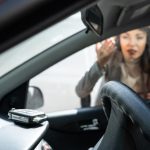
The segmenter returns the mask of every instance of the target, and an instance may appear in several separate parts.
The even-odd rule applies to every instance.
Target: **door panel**
[[[45,140],[54,148],[52,149],[71,150],[86,150],[90,147],[94,146],[103,134],[105,130],[107,123],[104,113],[102,108],[98,107],[90,107],[88,108],[83,108],[65,111],[64,111],[53,113],[48,114],[48,119],[50,126],[48,131],[45,136]]]

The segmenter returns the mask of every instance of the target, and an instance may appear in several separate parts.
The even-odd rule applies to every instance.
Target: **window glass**
[[[80,98],[76,95],[75,90],[75,86],[76,86],[78,82],[87,70],[89,70],[90,66],[94,63],[96,55],[95,54],[95,46],[91,46],[79,52],[78,52],[56,64],[37,76],[33,78],[29,81],[31,86],[36,86],[40,88],[43,94],[44,98],[44,106],[40,109],[44,111],[45,112],[49,112],[53,111],[70,109],[82,107],[80,105]]]

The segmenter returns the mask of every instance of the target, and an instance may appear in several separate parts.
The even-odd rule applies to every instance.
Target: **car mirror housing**
[[[29,86],[28,91],[27,97],[26,106],[25,108],[30,109],[37,109],[43,106],[44,102],[44,100],[42,92],[40,88],[33,86]]]
[[[81,13],[82,20],[85,25],[86,25],[87,29],[87,30],[91,30],[92,31],[97,35],[99,36],[102,35],[103,31],[103,16],[98,6],[96,5],[93,6],[87,9],[82,10]]]

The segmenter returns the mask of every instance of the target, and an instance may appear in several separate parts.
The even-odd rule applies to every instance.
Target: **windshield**
[[[17,45],[9,49],[0,55],[0,63],[3,64],[0,68],[0,77],[2,77],[2,76],[10,71],[28,60],[52,46],[68,37],[84,29],[85,27],[81,20],[81,14],[79,13],[77,13],[73,15],[49,28],[48,28],[32,37]],[[7,61],[8,59],[9,61],[9,62]]]

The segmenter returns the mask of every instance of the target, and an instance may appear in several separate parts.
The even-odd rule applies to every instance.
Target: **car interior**
[[[0,10],[0,31],[1,35],[0,42],[0,61],[4,63],[1,67],[0,86],[1,87],[0,94],[0,149],[12,149],[16,150],[27,149],[35,149],[40,142],[44,140],[48,143],[53,150],[112,150],[149,150],[150,144],[150,113],[149,104],[144,102],[134,91],[122,83],[115,81],[111,81],[105,84],[101,91],[101,98],[103,102],[103,106],[88,107],[88,106],[75,109],[46,113],[46,117],[41,122],[33,124],[19,123],[18,121],[23,119],[24,115],[18,118],[15,122],[16,116],[12,120],[8,116],[8,111],[15,109],[30,109],[34,110],[43,105],[43,95],[39,89],[35,87],[29,87],[29,83],[31,79],[43,71],[53,66],[57,63],[66,58],[89,46],[101,41],[129,30],[146,26],[150,26],[150,0],[144,0],[74,0],[70,1],[64,0],[59,1],[53,0],[37,1],[13,0],[11,1],[1,1]],[[83,30],[59,42],[17,65],[13,68],[9,69],[11,65],[10,58],[18,45],[31,38],[31,37],[63,20],[76,12],[81,12],[81,18],[86,28]],[[32,97],[31,90],[39,94]],[[3,67],[7,68],[8,65],[8,71],[4,71]],[[30,49],[25,51],[29,54]],[[20,59],[23,57],[20,55]]]

